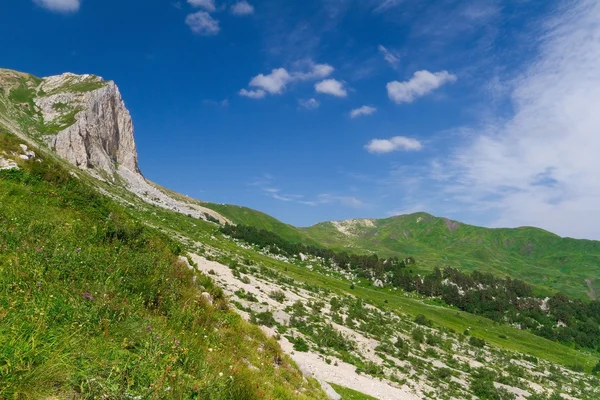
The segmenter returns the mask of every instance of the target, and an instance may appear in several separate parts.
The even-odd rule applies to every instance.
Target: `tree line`
[[[507,323],[522,329],[526,329],[539,336],[578,347],[600,351],[600,301],[585,302],[577,299],[569,299],[566,295],[558,293],[546,299],[534,296],[532,287],[523,281],[507,277],[500,278],[488,273],[476,271],[469,273],[449,267],[442,269],[435,267],[431,273],[424,276],[415,273],[406,266],[415,262],[414,258],[399,259],[398,257],[380,258],[376,254],[366,255],[350,254],[298,243],[292,243],[269,231],[248,226],[226,224],[219,229],[223,234],[255,245],[272,253],[292,257],[303,254],[321,258],[325,266],[333,266],[356,273],[360,278],[379,279],[386,283],[409,292],[416,292],[424,296],[440,298],[447,304],[473,314],[484,316],[498,322]]]
[[[299,254],[309,255],[321,258],[326,266],[334,265],[344,270],[356,272],[359,277],[370,278],[378,278],[384,280],[386,275],[393,275],[406,268],[406,264],[415,263],[412,257],[402,260],[397,257],[381,258],[375,254],[368,255],[350,254],[346,252],[338,252],[328,249],[297,243],[293,243],[282,238],[273,232],[249,226],[225,224],[219,229],[223,234],[255,245],[262,249],[267,249],[270,253],[292,257],[299,256]]]

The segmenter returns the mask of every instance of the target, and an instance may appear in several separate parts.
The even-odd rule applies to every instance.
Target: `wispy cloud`
[[[320,104],[316,99],[312,98],[308,99],[300,99],[299,101],[299,105],[303,108],[310,110],[312,110],[317,109],[320,105]]]
[[[238,16],[249,15],[254,13],[254,7],[246,1],[239,1],[231,6],[230,9],[231,13]]]
[[[371,153],[388,153],[401,150],[408,151],[417,151],[421,150],[423,146],[419,140],[402,136],[396,136],[389,139],[374,139],[369,142],[365,147],[366,150]]]
[[[360,208],[365,207],[365,203],[361,200],[355,197],[351,196],[342,196],[330,194],[320,194],[317,198],[313,200],[303,201],[299,201],[299,203],[311,206],[316,206],[330,204],[340,204],[349,207],[356,208]]]
[[[376,0],[374,11],[376,13],[385,11],[395,7],[399,5],[402,1],[403,0]]]
[[[261,99],[265,97],[267,93],[267,92],[261,89],[255,90],[248,90],[243,88],[237,93],[241,96],[246,97],[253,99]]]
[[[216,35],[220,32],[219,21],[212,18],[206,11],[200,11],[192,14],[189,14],[186,18],[186,23],[194,33],[205,36],[211,36]]]
[[[372,114],[376,112],[378,110],[374,107],[365,105],[356,109],[354,109],[350,112],[350,116],[351,118],[355,118],[361,116],[367,116]]]
[[[447,83],[456,81],[457,80],[456,76],[445,71],[433,73],[426,70],[422,70],[414,73],[413,77],[410,80],[401,82],[395,81],[389,82],[386,86],[389,98],[396,103],[410,103],[418,98],[426,95]]]
[[[539,34],[541,38],[539,56],[514,80],[515,84],[510,97],[515,111],[512,117],[471,131],[471,138],[467,144],[457,149],[444,168],[450,172],[452,184],[447,186],[446,191],[473,208],[487,208],[497,216],[493,225],[535,225],[566,235],[600,239],[600,214],[596,211],[600,200],[600,182],[596,172],[600,170],[600,135],[600,114],[593,111],[593,105],[600,101],[600,36],[597,31],[600,18],[600,3],[594,0],[563,2]]]
[[[295,82],[319,79],[323,78],[329,75],[334,71],[333,67],[327,64],[316,64],[312,62],[303,62],[296,65],[297,68],[290,72],[284,67],[274,69],[268,74],[259,74],[251,79],[249,86],[258,89],[252,90],[242,89],[239,93],[240,95],[257,99],[262,98],[267,94],[282,94],[286,89],[287,85]]]
[[[365,206],[365,203],[357,197],[341,195],[329,193],[324,193],[311,197],[302,195],[285,193],[274,184],[275,179],[271,174],[266,174],[253,180],[249,185],[255,187],[260,190],[263,194],[276,200],[287,202],[293,202],[304,205],[313,206],[313,207],[318,206],[334,204],[338,204],[344,206],[354,208],[361,208]]]
[[[70,13],[77,12],[80,7],[80,0],[34,0],[34,3],[38,4],[38,5],[51,11],[62,13]]]
[[[345,88],[343,83],[335,79],[327,79],[315,84],[315,91],[318,93],[326,94],[338,97],[347,97],[347,92]]]
[[[394,68],[397,68],[400,62],[400,56],[395,51],[387,49],[387,48],[382,45],[378,45],[380,46],[378,47],[379,51],[383,56],[384,60]]]
[[[215,1],[213,0],[187,0],[187,1],[191,6],[205,9],[206,11],[213,12],[216,10]]]

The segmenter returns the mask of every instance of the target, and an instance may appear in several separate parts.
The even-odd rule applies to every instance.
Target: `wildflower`
[[[175,344],[178,345],[180,345],[180,341],[176,340],[175,339]]]
[[[37,282],[37,287],[41,287],[42,283],[41,282]]]
[[[153,329],[152,328],[151,325],[147,325],[146,329],[149,330]]]
[[[94,300],[93,296],[89,293],[88,292],[84,292],[83,295],[84,298],[88,300],[92,301]]]
[[[222,371],[221,373],[220,371],[219,376],[222,377],[223,375]]]
[[[76,251],[76,252],[80,252],[81,250],[81,248],[77,248]]]

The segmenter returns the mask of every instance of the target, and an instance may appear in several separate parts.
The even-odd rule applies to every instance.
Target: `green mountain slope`
[[[219,212],[235,223],[272,231],[288,241],[322,246],[358,253],[376,253],[382,256],[416,257],[417,262],[416,269],[424,272],[436,267],[452,266],[471,271],[476,269],[523,280],[537,287],[541,294],[559,291],[578,298],[595,298],[600,292],[600,255],[600,242],[596,241],[564,238],[538,228],[526,227],[511,229],[493,229],[473,226],[423,213],[418,213],[382,219],[341,221],[320,223],[307,228],[298,228],[281,222],[263,213],[243,207],[205,203],[204,206]]]
[[[217,204],[211,203],[204,203],[201,205],[216,211],[236,224],[252,226],[260,229],[264,229],[276,233],[281,237],[289,241],[307,244],[318,245],[318,242],[311,238],[309,234],[291,225],[282,222],[266,214],[249,208],[232,205]]]
[[[72,176],[77,172],[43,152],[32,160],[19,159],[21,140],[0,131],[0,154],[13,158],[19,168],[0,170],[0,398],[201,398],[205,399],[324,398],[318,386],[306,379],[281,351],[278,344],[230,310],[221,290],[208,277],[189,269],[187,263],[179,258],[181,245],[158,230],[149,227],[112,200],[97,193],[83,174]],[[211,293],[214,303],[207,302],[200,294],[203,290]]]
[[[521,279],[543,288],[560,291],[575,297],[593,297],[600,284],[596,279],[600,274],[600,242],[595,241],[564,238],[540,229],[528,227],[512,229],[492,229],[473,226],[423,213],[417,213],[378,220],[335,222],[326,222],[301,230],[316,240],[330,247],[362,252],[375,252],[386,256],[393,255],[414,256],[418,262],[417,268],[428,270],[435,266],[453,266],[468,270],[478,269]]]

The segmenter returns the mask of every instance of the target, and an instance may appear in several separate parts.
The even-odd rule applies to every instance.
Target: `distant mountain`
[[[287,240],[307,244],[319,244],[336,250],[361,253],[376,253],[382,256],[414,256],[417,261],[416,269],[424,272],[436,267],[452,266],[471,271],[475,269],[520,279],[532,284],[543,294],[559,291],[578,298],[598,298],[600,292],[600,241],[563,238],[541,229],[530,227],[507,229],[493,229],[473,226],[423,213],[404,215],[383,219],[358,219],[343,221],[323,222],[307,228],[297,228],[283,223],[265,214],[244,207],[205,205],[219,212],[235,223],[249,225],[275,232]]]

